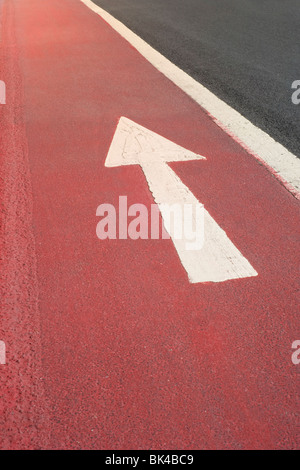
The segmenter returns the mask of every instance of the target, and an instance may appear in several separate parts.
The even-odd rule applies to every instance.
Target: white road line
[[[115,30],[134,47],[157,69],[167,77],[182,90],[196,101],[211,117],[216,123],[220,127],[244,148],[267,167],[276,178],[296,197],[300,200],[300,160],[266,133],[257,127],[228,105],[221,100],[199,83],[175,65],[148,44],[119,21],[100,7],[96,5],[90,0],[79,0],[100,16]]]
[[[257,273],[250,264],[230,240],[227,235],[199,202],[188,187],[184,185],[180,179],[166,162],[179,161],[202,160],[206,158],[196,154],[141,126],[122,116],[119,122],[110,147],[105,163],[105,167],[140,164],[153,197],[161,212],[165,227],[170,235],[181,262],[187,273],[190,283],[209,282],[219,282],[234,279],[257,276]],[[176,236],[174,229],[170,224],[170,208],[179,208],[180,215],[184,213],[187,206],[191,208],[188,217],[184,221],[184,226],[194,227],[198,243],[195,247],[191,248],[191,238],[185,229],[180,231],[180,237]],[[198,217],[198,210],[201,205],[202,218]],[[183,219],[181,217],[178,224],[181,225]]]

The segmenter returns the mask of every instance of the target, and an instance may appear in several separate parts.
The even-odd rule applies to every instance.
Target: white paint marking
[[[85,5],[100,16],[115,30],[134,47],[157,69],[197,102],[201,107],[205,109],[218,126],[221,128],[251,154],[268,168],[271,173],[296,197],[300,200],[300,160],[266,133],[257,127],[195,80],[153,48],[119,21],[100,7],[96,5],[90,0],[81,0]]]
[[[150,190],[161,212],[165,227],[171,237],[181,262],[187,273],[191,283],[206,282],[220,282],[232,279],[256,276],[257,272],[253,268],[229,239],[225,233],[204,208],[204,221],[205,237],[203,249],[191,251],[186,248],[188,240],[185,236],[178,240],[168,228],[168,207],[177,204],[181,205],[190,204],[194,207],[199,206],[199,202],[196,198],[167,164],[167,162],[198,160],[206,159],[205,157],[195,154],[122,116],[119,122],[105,162],[105,167],[114,167],[124,165],[140,165],[144,173]]]

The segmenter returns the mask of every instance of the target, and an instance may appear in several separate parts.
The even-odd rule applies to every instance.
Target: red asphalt
[[[282,449],[299,448],[299,367],[292,364],[292,342],[299,338],[299,202],[257,161],[221,130],[199,106],[155,69],[107,24],[78,0],[1,0],[0,79],[7,83],[7,104],[0,107],[0,133],[1,295],[0,340],[5,341],[7,349],[7,365],[0,365],[1,394],[0,447],[6,449]],[[149,208],[153,200],[140,166],[105,168],[104,163],[118,120],[122,115],[196,153],[207,156],[207,160],[172,164],[173,169],[214,218],[260,275],[255,277],[214,284],[189,284],[171,240],[99,240],[96,236],[96,208],[103,203],[118,205],[119,195],[128,195],[128,204],[143,203]]]

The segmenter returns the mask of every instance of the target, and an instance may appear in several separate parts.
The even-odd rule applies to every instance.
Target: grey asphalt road
[[[300,106],[292,103],[292,83],[296,80],[300,80],[300,0],[295,0],[93,0],[99,5],[130,28],[156,49],[259,127],[300,157]]]

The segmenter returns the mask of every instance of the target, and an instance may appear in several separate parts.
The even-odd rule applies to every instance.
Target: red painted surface
[[[10,128],[9,119],[1,122],[2,137],[1,162],[7,162],[11,154],[20,183],[15,177],[13,191],[8,191],[6,173],[13,164],[1,165],[1,194],[11,194],[11,199],[1,199],[1,217],[6,222],[8,207],[15,216],[9,230],[0,232],[8,250],[12,245],[20,280],[12,289],[10,280],[16,278],[16,263],[2,264],[1,340],[8,342],[8,365],[0,366],[1,386],[1,448],[195,449],[299,448],[297,432],[299,405],[297,401],[299,370],[291,361],[291,343],[299,337],[299,204],[264,167],[221,131],[197,105],[159,73],[102,20],[77,0],[25,1],[4,0],[2,26],[10,23],[10,32],[2,38],[1,48],[13,59],[9,62],[1,57],[1,64],[13,86],[20,85],[13,107],[8,103],[3,113],[11,109],[20,126]],[[216,284],[189,284],[171,241],[129,240],[99,241],[96,236],[96,208],[102,203],[118,204],[119,195],[128,195],[128,203],[143,203],[149,206],[153,202],[140,167],[105,168],[104,163],[118,120],[123,115],[195,152],[207,156],[207,161],[172,164],[173,168],[259,273],[259,277]],[[18,238],[12,224],[23,228]],[[11,153],[14,138],[19,150]]]

